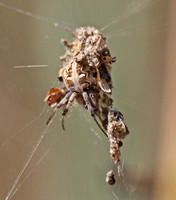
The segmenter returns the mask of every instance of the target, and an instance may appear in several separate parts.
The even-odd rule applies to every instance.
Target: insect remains
[[[120,148],[123,144],[121,140],[125,138],[129,133],[129,131],[127,127],[124,123],[124,118],[121,112],[114,110],[110,110],[108,114],[108,124],[107,131],[108,137],[110,144],[110,155],[112,159],[113,159],[115,164],[118,165],[120,164]]]
[[[61,89],[57,88],[51,88],[48,93],[44,101],[47,102],[50,107],[54,107],[53,111],[46,124],[48,124],[58,109],[62,107],[62,127],[64,130],[64,118],[73,102],[75,100],[81,105],[82,105],[88,110],[98,126],[104,133],[107,137],[106,131],[107,125],[107,116],[109,108],[112,107],[113,100],[108,96],[112,93],[111,64],[116,61],[115,57],[111,57],[111,55],[106,43],[106,39],[99,30],[92,27],[79,27],[73,34],[73,39],[69,44],[66,40],[62,40],[62,41],[66,48],[66,53],[60,57],[61,62],[62,60],[63,65],[59,72],[58,78],[62,85]],[[97,117],[100,119],[101,125],[98,123]]]
[[[111,170],[107,172],[106,175],[106,180],[105,178],[106,182],[107,183],[110,185],[114,185],[116,181],[114,177],[114,173],[113,170]]]
[[[121,140],[125,138],[129,133],[129,131],[127,127],[124,122],[124,118],[121,112],[120,112],[116,110],[109,110],[108,117],[107,133],[110,144],[110,156],[114,161],[114,163],[117,167],[118,170],[120,167],[120,154],[121,156],[120,150],[120,146],[121,148],[123,144]],[[111,171],[107,172],[106,177],[106,182],[110,185],[116,184],[115,183],[114,173],[112,169]],[[118,176],[120,176],[120,173],[118,173]],[[111,184],[112,183],[114,184]]]

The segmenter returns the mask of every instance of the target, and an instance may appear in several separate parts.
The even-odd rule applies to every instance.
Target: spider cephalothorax
[[[63,67],[60,69],[58,78],[61,83],[62,81],[62,89],[53,88],[49,91],[45,100],[51,107],[55,106],[55,108],[47,123],[48,123],[56,111],[61,107],[63,107],[62,118],[62,126],[64,129],[64,117],[72,103],[75,99],[87,109],[88,109],[94,119],[103,132],[106,134],[97,121],[96,116],[99,118],[104,128],[106,129],[107,123],[107,116],[109,108],[112,106],[112,99],[108,95],[112,93],[111,64],[115,61],[115,57],[113,58],[111,57],[109,49],[107,48],[106,39],[99,30],[92,27],[83,28],[82,27],[77,29],[73,35],[73,40],[69,43],[65,40],[62,41],[66,47],[66,52],[64,56],[60,57],[60,59],[63,63]]]

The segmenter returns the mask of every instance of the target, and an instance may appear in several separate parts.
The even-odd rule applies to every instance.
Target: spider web
[[[69,38],[73,29],[82,25],[88,25],[99,26],[108,38],[109,47],[113,38],[119,41],[122,37],[126,37],[129,41],[129,36],[140,37],[145,37],[153,34],[162,35],[167,29],[167,22],[162,19],[166,17],[164,12],[158,13],[155,18],[155,23],[145,26],[149,22],[144,18],[149,15],[162,4],[162,1],[142,0],[143,1],[132,0],[125,4],[118,1],[113,1],[103,10],[105,15],[105,22],[101,23],[95,23],[93,17],[87,18],[91,21],[81,21],[79,15],[86,15],[86,9],[84,14],[80,9],[81,5],[79,1],[75,1],[75,10],[79,10],[76,20],[72,24],[64,23],[60,23],[66,18],[71,21],[71,17],[66,15],[65,11],[61,13],[59,22],[49,17],[44,17],[36,12],[28,11],[28,8],[36,8],[31,4],[25,5],[20,1],[16,1],[12,6],[9,1],[0,2],[0,7],[3,17],[9,16],[9,13],[17,19],[12,26],[16,26],[20,31],[19,21],[24,27],[27,22],[37,26],[47,26],[47,30],[42,27],[43,34],[37,32],[39,41],[44,43],[44,47],[48,49],[47,53],[49,58],[41,59],[39,49],[35,50],[33,45],[29,41],[28,46],[38,55],[29,58],[24,54],[25,59],[20,55],[20,51],[17,50],[15,57],[12,57],[11,68],[12,78],[4,78],[4,87],[1,91],[6,97],[2,105],[9,105],[7,110],[8,116],[3,113],[3,119],[8,122],[6,126],[2,125],[2,129],[5,133],[2,137],[2,162],[4,166],[11,163],[12,167],[7,167],[5,174],[8,176],[3,186],[2,199],[28,199],[26,195],[36,188],[31,186],[31,182],[35,183],[35,177],[38,173],[51,181],[48,176],[55,177],[50,174],[51,166],[47,174],[40,173],[40,169],[42,170],[43,163],[47,163],[47,158],[50,165],[55,163],[54,172],[59,165],[60,175],[55,174],[59,183],[60,193],[46,195],[44,191],[32,195],[38,199],[58,199],[59,196],[62,199],[76,199],[80,198],[87,199],[91,199],[95,195],[97,200],[105,196],[114,199],[136,199],[140,196],[137,192],[138,183],[143,173],[143,164],[138,168],[129,170],[132,174],[133,170],[137,176],[132,181],[126,180],[125,175],[124,163],[128,163],[128,145],[124,140],[125,155],[122,154],[121,159],[123,160],[120,172],[121,176],[116,186],[112,188],[106,185],[104,179],[104,175],[109,168],[113,168],[113,164],[109,157],[109,148],[108,143],[92,121],[88,113],[78,106],[76,106],[70,111],[66,121],[67,128],[66,133],[62,134],[59,118],[57,115],[50,126],[45,127],[45,123],[49,115],[51,110],[41,103],[45,94],[56,77],[58,63],[50,61],[63,54],[63,50],[54,49],[51,58],[49,53],[52,49],[49,43],[55,41],[51,38],[55,36],[58,41],[66,34]],[[129,98],[123,91],[116,95],[116,91],[112,98],[116,101],[118,95],[119,101],[114,105],[120,108],[128,118],[127,125],[131,117],[134,117],[133,112],[141,112],[134,98]],[[0,39],[0,48],[4,52],[3,56],[2,63],[7,60],[10,46],[13,50],[13,42],[6,37],[2,33]],[[52,163],[52,159],[51,151],[58,153],[60,158]],[[65,10],[69,9],[73,15],[74,13],[70,7],[65,6],[63,1],[59,1]],[[78,121],[84,119],[81,130],[77,127]],[[27,33],[24,33],[24,38],[34,31],[28,28]],[[148,126],[146,132],[152,132],[154,127]],[[79,144],[76,150],[72,152],[73,144]],[[100,11],[94,17],[100,18],[103,16]],[[91,1],[88,10],[101,3],[94,5]],[[63,187],[67,187],[67,194],[62,193]],[[47,9],[45,9],[38,11],[47,15]],[[131,120],[132,134],[136,127],[132,126],[133,120]],[[90,177],[89,183],[86,177],[87,172]],[[117,54],[115,47],[112,50],[113,54]],[[19,116],[21,111],[22,115],[18,120],[15,115]],[[48,191],[52,191],[58,187],[53,187],[54,189],[49,188]],[[8,100],[8,96],[14,96],[14,98]],[[123,80],[119,77],[118,85]],[[94,150],[96,157],[91,157]],[[139,163],[137,158],[133,163]],[[85,165],[90,163],[90,169]],[[104,191],[104,194],[99,194],[99,191]],[[120,67],[119,71],[123,74],[123,71]],[[40,188],[37,184],[41,184],[38,182],[35,187]],[[31,98],[31,93],[36,98]],[[23,96],[27,101],[22,101]],[[20,152],[23,147],[25,152]],[[9,160],[4,158],[9,155]],[[93,187],[88,187],[91,182]],[[73,154],[79,155],[79,159]],[[71,172],[65,173],[72,168]],[[73,182],[77,183],[74,188]],[[6,21],[10,24],[8,17]],[[13,107],[16,101],[17,106]],[[13,34],[17,36],[17,31]],[[42,63],[37,63],[43,59]],[[124,72],[128,73],[128,68]],[[114,79],[117,74],[113,74]],[[128,90],[124,86],[123,90]],[[150,112],[153,107],[149,107]],[[46,188],[43,184],[41,188]],[[144,194],[144,199],[148,195]],[[76,178],[79,174],[80,179]],[[22,6],[27,9],[21,9]],[[127,116],[128,111],[131,113]],[[38,46],[37,42],[34,46]],[[72,179],[69,184],[69,179]],[[57,35],[59,31],[59,38]]]

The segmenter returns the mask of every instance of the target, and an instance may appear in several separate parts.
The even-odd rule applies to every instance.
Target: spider
[[[62,40],[66,48],[66,52],[64,56],[60,57],[60,59],[63,63],[63,67],[60,69],[58,78],[62,85],[62,89],[56,88],[51,88],[48,93],[44,101],[47,102],[50,107],[55,107],[52,113],[47,122],[48,124],[58,109],[62,107],[63,108],[62,115],[62,127],[64,130],[64,117],[67,113],[74,100],[76,99],[78,103],[84,106],[88,110],[98,126],[103,132],[107,136],[105,131],[107,127],[107,123],[108,121],[107,116],[109,108],[112,106],[112,100],[109,96],[112,92],[111,65],[115,61],[115,57],[112,58],[106,44],[106,39],[99,30],[92,27],[79,27],[73,35],[73,40],[70,44],[66,40]],[[99,123],[96,118],[96,115],[102,123],[102,127]]]

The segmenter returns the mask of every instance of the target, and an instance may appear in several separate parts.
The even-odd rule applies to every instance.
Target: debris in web
[[[124,118],[121,112],[120,112],[116,110],[110,110],[108,114],[108,120],[107,133],[110,144],[110,157],[113,159],[114,163],[117,167],[117,176],[119,176],[121,175],[120,164],[120,158],[121,152],[120,154],[120,149],[123,144],[121,140],[125,138],[129,133],[129,131],[127,127],[124,122]],[[114,173],[112,170],[106,174],[106,182],[110,185],[114,185],[110,183],[112,182],[111,181],[107,181],[108,177],[111,175],[112,178],[110,179],[115,179],[114,177]],[[114,182],[115,184],[115,181]]]
[[[110,185],[114,185],[116,181],[114,177],[114,173],[113,170],[111,170],[107,172],[106,175],[106,182]]]
[[[113,160],[114,160],[114,164],[118,166],[120,162],[120,148],[123,144],[121,140],[125,138],[129,133],[127,126],[124,123],[124,119],[122,113],[119,113],[121,112],[114,110],[110,110],[108,114],[108,123],[107,132],[110,144],[110,155]]]

